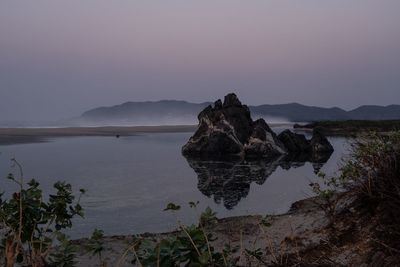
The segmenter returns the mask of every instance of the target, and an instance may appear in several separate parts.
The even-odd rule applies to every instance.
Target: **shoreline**
[[[29,143],[33,143],[46,142],[48,138],[70,137],[93,136],[116,136],[120,137],[127,136],[132,136],[145,133],[175,133],[194,132],[197,126],[198,125],[173,125],[171,126],[114,126],[92,127],[70,127],[48,128],[0,128],[0,145],[7,145]]]
[[[338,222],[333,231],[319,197],[312,197],[294,202],[288,212],[281,214],[264,216],[259,214],[218,218],[216,223],[205,227],[205,232],[216,237],[210,244],[218,251],[223,249],[226,244],[240,247],[235,256],[243,255],[244,251],[260,249],[267,250],[264,261],[271,264],[276,263],[276,257],[283,259],[296,258],[301,256],[302,263],[308,263],[312,266],[357,266],[363,263],[364,257],[369,253],[367,242],[359,232],[352,232],[353,236],[345,241],[338,243],[334,250],[326,243],[334,236],[345,235],[354,230],[352,224],[346,223],[359,216],[358,212],[349,212],[346,207],[351,198],[345,195],[339,194],[338,199],[344,198],[338,204],[338,212],[345,215],[342,222]],[[183,234],[179,229],[170,232],[158,233],[144,233],[137,235],[128,234],[124,235],[105,236],[103,240],[106,249],[102,258],[112,265],[117,262],[122,264],[118,266],[140,266],[131,264],[132,255],[126,258],[122,256],[127,248],[127,244],[139,239],[157,243],[162,239],[170,238]],[[97,259],[81,251],[77,256],[78,266],[98,266]],[[71,241],[76,245],[83,248],[88,244],[88,238],[81,238]],[[248,262],[242,261],[236,266],[247,266]],[[269,226],[262,223],[267,217]],[[259,266],[255,260],[253,266]],[[326,259],[320,256],[325,255]],[[245,257],[240,257],[243,261]],[[329,262],[324,261],[329,258]]]
[[[320,121],[309,123],[298,123],[294,124],[293,128],[300,131],[311,132],[316,129],[322,133],[327,136],[343,136],[352,137],[370,132],[374,132],[384,134],[394,131],[398,131],[400,128],[400,120],[347,120],[343,121]]]
[[[197,129],[197,125],[163,125],[159,126],[106,126],[92,127],[88,126],[82,127],[31,127],[27,128],[13,127],[0,127],[0,145],[6,145],[21,144],[34,143],[47,142],[49,138],[72,137],[97,136],[116,136],[120,137],[127,136],[134,136],[138,134],[151,133],[193,133]],[[271,124],[271,127],[279,127],[291,125],[291,124],[276,123],[278,124]]]

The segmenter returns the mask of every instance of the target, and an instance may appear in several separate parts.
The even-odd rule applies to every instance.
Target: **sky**
[[[119,104],[128,101],[175,99],[196,102],[212,101],[235,91],[243,102],[250,105],[298,102],[303,104],[328,107],[337,106],[348,110],[364,104],[400,104],[400,0],[301,0],[191,0],[62,0],[1,0],[0,5],[0,121],[41,121],[78,116],[84,111],[95,107]]]

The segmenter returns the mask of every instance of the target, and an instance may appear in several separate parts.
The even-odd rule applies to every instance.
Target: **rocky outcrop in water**
[[[278,140],[282,142],[287,151],[287,152],[294,153],[309,152],[311,151],[311,147],[309,142],[304,135],[299,134],[291,132],[290,130],[285,130],[277,136]]]
[[[315,156],[318,154],[323,154],[332,153],[334,150],[332,146],[328,140],[323,134],[318,131],[314,131],[311,140],[307,140],[305,136],[301,134],[294,133],[289,130],[285,130],[277,136],[278,139],[284,146],[288,152],[296,154],[300,153],[305,154],[309,154]]]
[[[207,106],[198,116],[199,124],[197,131],[183,147],[182,152],[186,157],[205,158],[222,158],[235,157],[256,159],[261,158],[272,158],[291,153],[307,153],[305,154],[332,152],[333,149],[328,140],[321,134],[315,135],[311,140],[307,140],[305,136],[286,130],[278,136],[274,133],[263,119],[253,121],[248,107],[242,104],[235,94],[232,93],[225,96],[224,101],[218,100],[212,105]]]
[[[331,153],[335,150],[334,149],[328,140],[320,131],[316,130],[314,130],[313,133],[313,135],[310,141],[310,143],[312,151],[313,154],[330,153]]]

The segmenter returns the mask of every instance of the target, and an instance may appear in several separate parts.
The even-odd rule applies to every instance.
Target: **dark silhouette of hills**
[[[153,121],[162,124],[174,123],[181,124],[193,124],[197,123],[197,114],[208,105],[212,102],[198,103],[192,103],[184,101],[171,100],[154,101],[141,102],[128,102],[118,105],[107,107],[100,107],[84,112],[78,120],[89,123],[142,123],[148,121]],[[303,122],[327,120],[391,120],[400,119],[400,105],[378,106],[369,105],[361,106],[353,110],[347,111],[337,107],[327,108],[312,106],[308,106],[296,103],[291,103],[287,104],[249,106],[249,107],[254,118],[260,117],[273,118],[296,122]]]
[[[151,102],[153,101],[139,102],[127,102],[120,105],[113,106],[109,107],[101,107],[90,110],[83,113],[82,117],[91,118],[118,118],[131,116],[144,115],[157,116],[169,114],[178,115],[185,115],[193,113],[194,110],[200,110],[210,103],[202,103],[198,104],[190,103],[185,101],[169,100],[160,100],[162,101]]]
[[[336,107],[332,108],[325,108],[312,106],[308,106],[296,103],[291,103],[287,104],[267,105],[254,106],[250,107],[253,114],[257,114],[261,115],[288,119],[290,121],[308,121],[331,120],[344,120],[349,119],[348,114],[349,113],[344,110]]]
[[[400,105],[379,106],[373,105],[365,105],[350,111],[349,112],[350,118],[356,120],[395,120],[400,118]]]
[[[139,125],[155,124],[159,125],[166,124],[195,124],[197,121],[197,114],[210,103],[190,103],[185,101],[171,100],[160,100],[162,101],[131,102],[127,102],[119,105],[107,107],[100,107],[84,112],[79,119],[80,123],[107,124],[141,124]]]

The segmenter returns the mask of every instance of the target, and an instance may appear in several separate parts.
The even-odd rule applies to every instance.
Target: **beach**
[[[161,133],[184,132],[194,132],[196,125],[173,125],[171,126],[115,126],[93,127],[76,127],[38,128],[0,128],[0,145],[6,145],[20,143],[24,143],[45,142],[48,138],[63,137],[90,136],[114,136],[118,137],[127,136],[131,136],[143,133]]]

